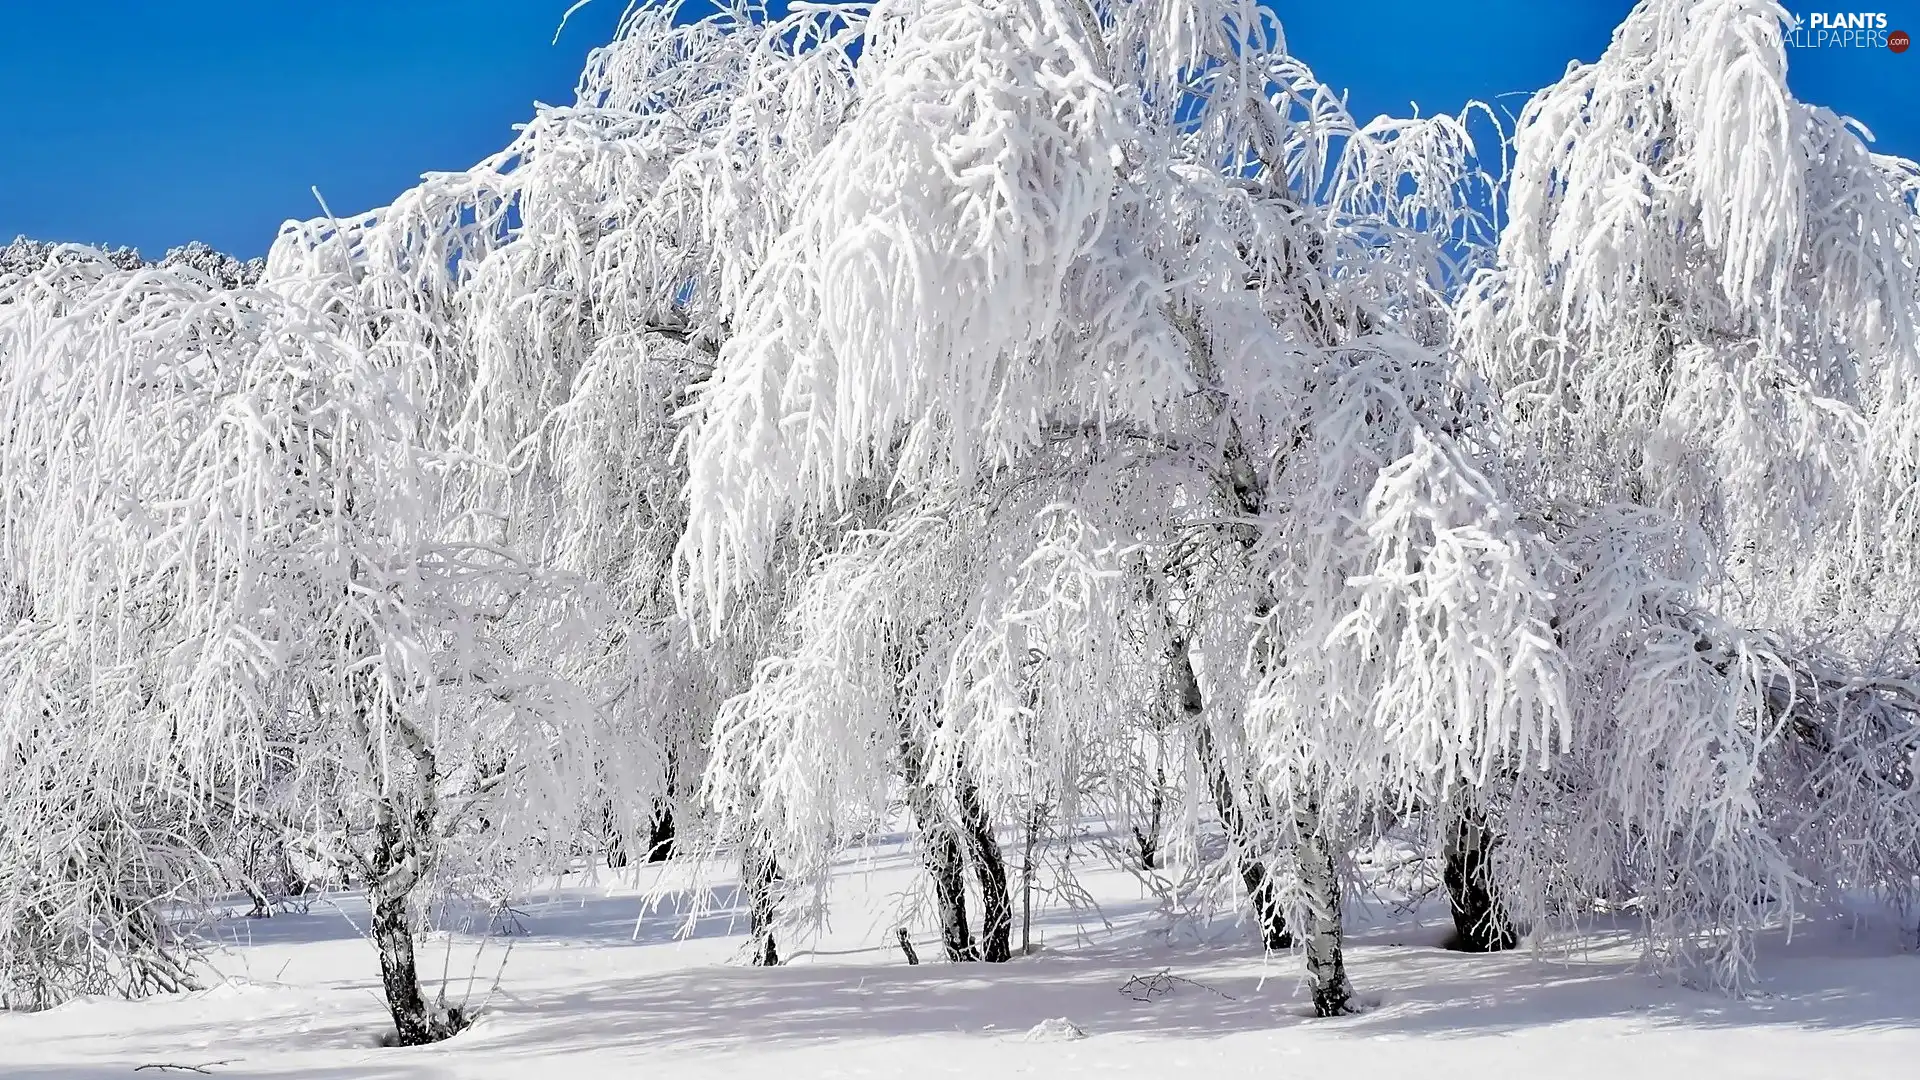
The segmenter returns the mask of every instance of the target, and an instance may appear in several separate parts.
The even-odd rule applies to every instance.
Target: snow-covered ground
[[[140,1002],[82,1000],[42,1014],[0,1014],[0,1076],[8,1080],[126,1080],[144,1065],[196,1066],[219,1077],[559,1080],[751,1076],[768,1080],[834,1077],[1166,1076],[1576,1078],[1863,1078],[1920,1076],[1920,962],[1886,920],[1816,919],[1768,943],[1762,993],[1740,1001],[1689,989],[1644,973],[1630,944],[1550,959],[1523,954],[1472,956],[1443,951],[1437,921],[1385,921],[1357,907],[1349,963],[1369,1011],[1333,1021],[1308,1018],[1291,957],[1268,962],[1230,926],[1217,942],[1173,941],[1131,877],[1097,872],[1086,879],[1104,917],[1049,907],[1035,923],[1042,951],[1002,966],[943,964],[922,920],[919,967],[907,967],[892,939],[898,906],[917,878],[904,850],[884,847],[835,881],[830,928],[815,942],[782,941],[788,963],[772,970],[740,965],[743,926],[728,924],[730,888],[710,897],[720,915],[679,938],[686,891],[642,918],[642,892],[685,867],[647,867],[619,882],[575,879],[518,905],[526,933],[510,938],[435,934],[422,945],[423,974],[451,981],[450,998],[487,1002],[475,1026],[441,1046],[397,1049],[377,1045],[385,1020],[373,950],[357,935],[366,913],[350,896],[269,920],[228,919],[218,929],[228,944],[213,957],[226,979],[207,991]],[[1128,981],[1165,970],[1177,977],[1156,994]],[[194,1072],[145,1069],[140,1077],[194,1077]]]

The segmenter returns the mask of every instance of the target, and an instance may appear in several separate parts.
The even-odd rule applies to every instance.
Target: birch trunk
[[[371,936],[379,955],[384,994],[395,1028],[397,1046],[425,1045],[449,1038],[465,1025],[458,1010],[428,1003],[420,988],[409,900],[420,879],[424,860],[418,845],[398,823],[403,819],[389,796],[380,800],[372,867],[375,876],[370,888],[372,913]]]
[[[1191,663],[1188,643],[1184,638],[1175,640],[1170,666],[1170,693],[1187,720],[1198,759],[1233,849],[1251,912],[1265,948],[1270,951],[1289,949],[1295,944],[1277,897],[1277,885],[1267,865],[1256,853],[1261,830],[1251,826],[1237,796],[1228,770],[1204,714],[1204,704]]]
[[[1344,968],[1341,890],[1338,874],[1317,804],[1308,799],[1297,803],[1295,818],[1301,885],[1306,895],[1310,915],[1306,951],[1308,979],[1316,1016],[1325,1017],[1345,1014],[1351,1011],[1352,989]]]
[[[395,706],[368,687],[358,687],[353,697],[353,723],[374,775],[383,775],[383,789],[375,803],[374,845],[367,864],[372,915],[371,935],[380,957],[383,989],[395,1027],[397,1046],[425,1045],[449,1038],[465,1026],[465,1018],[442,1002],[430,1005],[420,991],[409,900],[436,857],[439,799],[437,762],[431,744]],[[382,749],[389,739],[399,744],[393,766],[384,765]],[[387,769],[409,768],[410,775],[395,775]]]
[[[397,1046],[423,1045],[439,1041],[453,1032],[439,1032],[420,989],[411,923],[405,895],[379,895],[373,906],[371,934],[379,955],[384,995],[395,1026]]]

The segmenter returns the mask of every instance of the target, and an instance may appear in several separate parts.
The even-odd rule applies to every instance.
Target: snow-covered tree
[[[100,699],[125,701],[142,693],[122,672],[102,671],[35,620],[21,618],[0,641],[0,673],[8,690],[0,717],[0,762],[4,763],[7,790],[0,797],[0,1009],[46,1008],[78,995],[117,993],[130,997],[196,988],[195,943],[181,923],[220,882],[216,857],[220,838],[189,799],[164,780],[174,761],[127,757],[128,744],[113,724],[113,706]]]
[[[130,996],[194,986],[192,939],[178,932],[178,921],[218,878],[205,819],[173,783],[181,766],[166,735],[156,740],[135,720],[152,692],[136,665],[114,663],[89,643],[60,633],[48,617],[59,601],[35,588],[42,578],[32,548],[10,527],[0,534],[0,585],[6,596],[0,652],[8,689],[0,721],[0,755],[7,779],[0,792],[0,993],[12,1007],[46,1007],[75,994],[117,991]],[[32,352],[46,326],[109,289],[120,273],[143,265],[135,254],[17,240],[0,255],[0,370],[10,415],[31,414],[9,428],[0,478],[9,523],[57,516],[66,494],[56,476],[73,470],[92,479],[93,462],[62,457],[31,444],[36,433],[63,427],[70,419],[46,408]],[[144,642],[142,622],[125,627],[124,641]]]
[[[264,289],[339,321],[337,333],[359,333],[371,365],[394,376],[427,427],[420,442],[455,455],[474,475],[450,485],[473,522],[486,521],[494,553],[524,562],[516,572],[558,572],[598,619],[592,639],[542,651],[558,676],[591,694],[601,728],[592,781],[571,794],[613,853],[642,849],[667,821],[680,830],[703,830],[694,798],[704,771],[712,718],[752,668],[763,619],[750,618],[698,642],[676,613],[669,564],[683,529],[685,466],[673,456],[690,387],[709,373],[731,302],[788,214],[787,191],[800,163],[830,136],[851,95],[855,12],[803,11],[773,22],[751,5],[690,22],[671,4],[630,10],[615,42],[591,55],[571,106],[541,109],[510,146],[463,172],[430,175],[387,207],[348,218],[289,224],[269,258]],[[765,923],[777,868],[746,829],[719,841],[744,843],[757,923]],[[495,617],[501,634],[512,639],[527,616],[516,610]],[[763,932],[755,956],[773,955]]]
[[[457,386],[474,382],[461,352],[425,348],[417,311],[378,302],[353,231],[283,236],[265,283],[226,289],[191,263],[118,270],[96,260],[52,261],[14,288],[0,315],[0,352],[6,356],[6,535],[11,577],[35,623],[82,661],[61,708],[89,715],[101,746],[130,759],[129,779],[229,820],[259,814],[262,777],[312,785],[312,813],[345,830],[375,912],[372,930],[401,1043],[430,1041],[458,1028],[459,1016],[422,998],[413,961],[411,911],[456,834],[517,855],[568,832],[578,784],[595,766],[599,711],[584,681],[561,677],[549,659],[588,651],[597,634],[591,597],[516,551],[514,529],[498,510],[510,473],[463,432]],[[488,814],[489,805],[511,801],[515,814]]]
[[[1753,930],[1792,914],[1824,887],[1876,888],[1911,896],[1920,826],[1912,760],[1920,747],[1920,660],[1908,621],[1920,597],[1920,336],[1920,166],[1874,153],[1855,123],[1793,98],[1786,84],[1785,10],[1767,0],[1649,0],[1632,11],[1597,64],[1578,65],[1526,105],[1513,136],[1508,212],[1496,263],[1460,301],[1465,352],[1501,395],[1506,469],[1532,524],[1556,549],[1554,628],[1570,665],[1571,742],[1550,771],[1512,774],[1503,800],[1507,875],[1530,921],[1572,916],[1592,897],[1637,896],[1657,945],[1706,961],[1722,985],[1747,976]]]
[[[1130,454],[1164,486],[1161,500],[1123,503],[1103,548],[1142,534],[1165,554],[1197,541],[1221,570],[1173,583],[1177,618],[1211,629],[1211,718],[1240,738],[1292,845],[1314,999],[1323,1014],[1345,1011],[1350,997],[1339,955],[1338,820],[1485,772],[1505,755],[1544,755],[1565,719],[1543,557],[1458,434],[1470,419],[1444,351],[1443,252],[1464,222],[1471,149],[1457,120],[1355,122],[1283,48],[1269,11],[1247,2],[1009,3],[879,4],[869,22],[860,57],[861,100],[837,137],[805,168],[806,198],[734,311],[690,446],[689,527],[682,550],[691,605],[717,625],[731,596],[754,583],[787,522],[840,505],[871,476],[915,497],[1000,483],[1067,431],[1098,455]],[[1103,590],[1098,564],[1032,558],[1006,587],[1007,605],[977,611],[948,676],[936,763],[967,764],[990,792],[1012,782],[1032,698],[1027,659],[1036,648],[1062,672],[1039,746],[1072,747],[1067,721],[1102,710],[1062,705],[1101,686],[1075,669],[1101,660],[1091,638],[1034,613]],[[792,709],[796,743],[835,710],[807,703]]]

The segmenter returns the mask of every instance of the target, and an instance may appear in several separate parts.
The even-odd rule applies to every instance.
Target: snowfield
[[[1617,946],[1573,955],[1464,955],[1440,949],[1445,912],[1434,905],[1419,919],[1388,919],[1386,904],[1350,905],[1350,968],[1366,1012],[1314,1020],[1294,956],[1265,959],[1243,929],[1225,920],[1206,934],[1176,934],[1129,875],[1092,871],[1083,880],[1104,915],[1050,905],[1035,915],[1036,954],[1002,966],[941,962],[930,914],[913,923],[922,964],[908,968],[894,942],[895,916],[923,879],[905,845],[887,845],[844,867],[833,883],[830,927],[815,941],[782,939],[787,962],[772,970],[741,964],[746,919],[725,882],[715,888],[713,915],[682,936],[690,875],[679,865],[569,879],[519,905],[523,935],[430,934],[420,948],[423,971],[484,1008],[473,1027],[443,1044],[405,1049],[377,1045],[390,1028],[373,949],[360,935],[366,907],[351,893],[267,920],[247,920],[239,903],[215,931],[226,943],[212,959],[224,978],[209,990],[136,1002],[84,999],[41,1014],[0,1014],[0,1076],[10,1080],[125,1080],[143,1065],[197,1066],[213,1076],[359,1080],[595,1080],[619,1077],[887,1077],[1112,1076],[1299,1075],[1324,1069],[1349,1077],[1839,1078],[1910,1077],[1920,1056],[1920,962],[1886,918],[1827,916],[1767,940],[1761,993],[1738,1000],[1648,976],[1625,933]],[[143,1069],[141,1077],[194,1077],[194,1071]],[[646,915],[648,892],[665,898]]]

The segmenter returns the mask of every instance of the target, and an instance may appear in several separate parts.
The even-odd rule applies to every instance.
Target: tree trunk
[[[397,1046],[417,1046],[439,1041],[452,1032],[439,1033],[420,990],[412,931],[405,896],[380,896],[374,905],[371,933],[379,955],[384,993],[395,1026]]]
[[[1449,895],[1455,933],[1448,946],[1463,952],[1491,952],[1512,949],[1518,944],[1517,934],[1493,891],[1491,876],[1493,837],[1482,810],[1463,799],[1453,801],[1457,809],[1445,832],[1443,878]]]
[[[1307,971],[1316,1017],[1340,1016],[1351,1011],[1352,988],[1344,969],[1341,888],[1330,845],[1322,830],[1321,816],[1316,804],[1310,800],[1298,803],[1295,815],[1298,863],[1311,918],[1306,951]]]
[[[1004,859],[976,786],[971,778],[962,773],[956,794],[982,897],[981,958],[990,963],[1004,963],[1011,959],[1012,904]]]
[[[263,880],[269,873],[263,866],[263,841],[259,835],[250,832],[239,865],[238,882],[253,906],[246,917],[252,918],[268,918],[274,915],[273,904],[267,893]]]
[[[1044,812],[1037,806],[1028,817],[1024,842],[1022,870],[1022,886],[1021,955],[1030,955],[1032,951],[1032,903],[1035,868],[1035,855],[1038,833],[1044,822]]]
[[[603,832],[606,838],[605,863],[611,869],[622,869],[630,863],[630,856],[624,832],[612,802],[606,802],[602,807]]]
[[[1237,797],[1228,770],[1203,713],[1204,704],[1190,660],[1188,642],[1177,639],[1171,657],[1171,689],[1193,735],[1195,750],[1236,858],[1252,915],[1267,951],[1291,949],[1294,942],[1277,895],[1277,886],[1266,863],[1254,853],[1259,831],[1251,827]]]
[[[356,689],[352,718],[371,770],[377,775],[384,773],[382,745],[394,738],[412,764],[411,784],[382,792],[374,802],[373,850],[365,865],[372,918],[370,931],[380,957],[384,992],[395,1026],[397,1046],[423,1045],[447,1039],[465,1027],[466,1019],[442,1000],[430,1006],[421,994],[409,910],[409,898],[435,861],[438,824],[438,768],[432,744],[394,705],[363,684]],[[381,722],[377,731],[371,719],[376,715]]]
[[[921,858],[931,878],[942,942],[949,962],[976,962],[980,956],[969,927],[966,909],[966,886],[964,853],[958,835],[939,807],[938,799],[926,780],[924,751],[907,717],[898,718],[901,770],[920,840]]]
[[[675,824],[671,805],[663,800],[657,803],[651,825],[647,858],[648,863],[658,863],[667,861],[672,857],[676,839]]]
[[[952,829],[936,822],[932,828],[923,830],[923,858],[933,882],[941,935],[947,958],[951,962],[968,962],[980,960],[980,953],[970,931],[966,908],[966,868],[961,846]]]
[[[309,892],[309,884],[299,870],[295,867],[284,837],[276,845],[276,850],[282,882],[282,891],[284,896],[293,897],[303,897]]]
[[[1152,791],[1149,796],[1145,826],[1135,825],[1132,830],[1136,843],[1136,849],[1142,871],[1158,869],[1158,842],[1163,826],[1166,785],[1163,760],[1156,756]]]
[[[384,797],[376,829],[376,847],[373,860],[374,878],[369,890],[372,907],[371,936],[379,954],[384,994],[395,1025],[396,1046],[426,1045],[449,1038],[465,1025],[457,1009],[429,1005],[421,992],[409,908],[409,895],[418,881],[421,856],[396,824],[399,816]]]
[[[776,883],[779,877],[779,869],[772,855],[757,847],[748,847],[744,857],[743,885],[747,893],[750,913],[751,963],[755,966],[777,966],[779,962],[774,933],[774,925],[777,915]]]
[[[923,859],[933,879],[942,933],[949,960],[1003,962],[1011,958],[1012,904],[1004,861],[976,786],[963,769],[957,770],[958,784],[954,793],[959,822],[949,821],[927,776],[926,746],[915,730],[911,716],[903,709],[895,711],[901,772],[922,840]],[[964,861],[970,854],[981,890],[983,923],[977,950],[969,931],[965,909]],[[892,666],[905,673],[925,646],[924,630],[909,642],[892,646]]]

